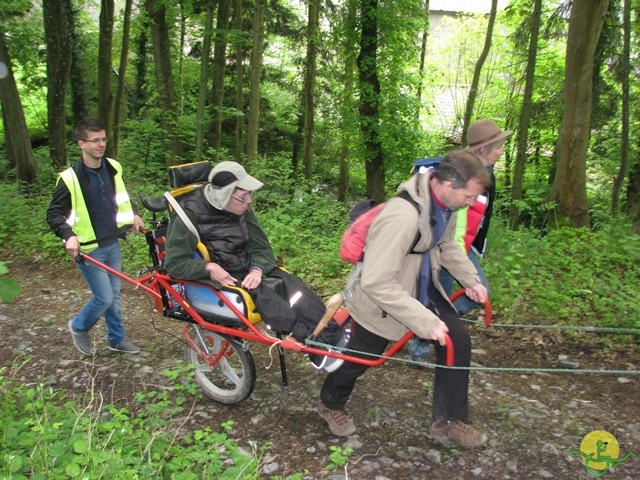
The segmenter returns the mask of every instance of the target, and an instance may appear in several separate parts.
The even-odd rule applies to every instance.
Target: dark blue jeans
[[[453,303],[460,316],[463,315],[471,310],[482,305],[469,299],[466,295],[462,295]],[[483,284],[489,293],[490,289],[488,280],[483,270],[478,257],[473,250],[469,250],[468,257],[474,265]],[[449,296],[453,293],[454,279],[452,275],[445,269],[440,269],[440,281],[445,291]]]
[[[111,275],[99,267],[87,262],[86,264],[78,263],[78,267],[90,288],[93,296],[89,301],[74,318],[72,324],[77,331],[88,331],[96,324],[100,317],[104,315],[106,323],[108,340],[111,345],[116,345],[125,339],[125,334],[122,322],[119,293],[122,281],[117,277]],[[122,261],[119,243],[117,241],[109,246],[97,248],[91,251],[89,255],[117,271],[121,271]]]

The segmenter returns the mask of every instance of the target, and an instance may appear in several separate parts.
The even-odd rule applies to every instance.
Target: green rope
[[[542,329],[551,329],[590,332],[624,333],[640,334],[640,329],[634,328],[622,328],[604,327],[582,326],[551,325],[511,324],[499,324],[491,323],[490,327],[517,328]],[[485,325],[484,321],[473,320],[461,317],[461,320],[468,323]]]
[[[482,371],[515,372],[521,372],[570,373],[611,374],[625,374],[636,375],[640,374],[640,370],[595,370],[573,369],[551,368],[501,367],[468,366],[470,367],[437,365],[427,362],[419,361],[369,353],[351,349],[344,347],[336,347],[329,344],[314,341],[307,339],[306,342],[309,345],[329,349],[343,353],[351,353],[365,355],[368,357],[374,357],[397,361],[418,366],[423,366],[428,365],[444,369],[459,370]]]

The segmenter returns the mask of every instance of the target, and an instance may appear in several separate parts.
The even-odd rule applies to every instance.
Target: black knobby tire
[[[186,362],[195,365],[195,379],[207,396],[217,402],[225,404],[236,404],[248,398],[254,389],[256,377],[255,364],[251,352],[242,348],[242,343],[220,334],[206,330],[196,325],[192,325],[187,333],[202,353],[215,357],[226,344],[226,350],[224,355],[216,365],[211,366],[199,356],[198,352],[189,345],[185,345],[185,354]]]

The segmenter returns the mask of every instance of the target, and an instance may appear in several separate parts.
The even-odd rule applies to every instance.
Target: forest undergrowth
[[[597,229],[558,228],[547,231],[533,228],[510,230],[499,215],[494,217],[484,266],[491,285],[491,302],[495,323],[618,328],[629,329],[640,328],[640,263],[638,257],[640,238],[628,224],[619,220],[599,225]],[[170,396],[155,392],[140,400],[148,403],[143,415],[133,417],[108,405],[97,406],[96,399],[69,398],[44,386],[24,386],[5,370],[0,375],[0,389],[5,407],[4,417],[29,428],[29,436],[13,424],[3,426],[4,434],[19,437],[24,450],[38,448],[38,458],[22,458],[15,452],[4,452],[4,474],[11,478],[27,478],[12,473],[24,471],[26,461],[41,462],[30,467],[52,478],[74,477],[90,471],[98,478],[111,461],[129,462],[132,472],[175,478],[190,478],[179,474],[185,461],[205,472],[224,472],[224,459],[232,458],[234,466],[228,478],[257,478],[260,461],[260,445],[252,452],[240,453],[222,432],[200,431],[198,440],[211,443],[210,453],[224,451],[223,461],[191,450],[189,437],[176,442],[167,431],[158,430],[158,436],[142,438],[129,434],[137,424],[149,426],[158,411],[182,413],[184,400],[181,394]],[[340,237],[348,222],[349,206],[335,201],[332,189],[283,181],[288,172],[276,169],[270,164],[257,167],[253,173],[267,185],[256,196],[255,209],[282,265],[302,277],[323,299],[340,290],[350,266],[338,258]],[[45,222],[51,188],[24,196],[12,183],[0,186],[0,240],[7,251],[18,252],[23,257],[53,264],[66,259],[66,253]],[[125,273],[134,276],[138,270],[149,265],[147,246],[142,235],[130,235],[123,247]],[[135,174],[128,184],[134,198],[141,192],[158,195],[165,187],[137,181]],[[56,468],[45,463],[50,455],[71,449]],[[609,335],[611,343],[637,342],[637,335]],[[136,456],[128,452],[146,451],[148,462],[130,463]],[[62,429],[66,429],[67,444],[57,439]],[[143,216],[149,227],[152,215],[147,211]],[[78,420],[59,414],[72,411]],[[168,470],[161,472],[158,461],[165,463]],[[119,442],[117,450],[107,446],[114,441]],[[17,398],[28,398],[25,406]],[[0,257],[0,265],[7,259]]]
[[[492,307],[495,315],[513,323],[532,323],[603,327],[640,328],[640,237],[630,224],[620,217],[607,222],[601,221],[595,229],[566,227],[547,229],[534,226],[513,231],[506,227],[506,219],[497,214],[492,222],[486,256],[482,263],[490,282]],[[265,183],[265,187],[256,193],[254,208],[282,266],[302,277],[321,297],[326,298],[342,288],[351,264],[341,261],[338,254],[341,236],[348,223],[348,210],[359,198],[343,203],[337,201],[331,188],[322,184],[296,181],[287,163],[276,158],[256,163],[250,172]],[[51,198],[52,184],[25,197],[15,184],[3,183],[0,189],[0,239],[5,247],[20,251],[26,257],[56,262],[66,258],[66,253],[46,223],[46,209]],[[148,250],[142,235],[130,235],[123,247],[124,270],[130,275],[150,265]],[[127,183],[131,196],[136,200],[140,193],[158,197],[168,187],[162,174],[154,175],[155,181],[150,183],[148,172],[132,170]],[[152,214],[142,211],[143,220],[151,227]]]

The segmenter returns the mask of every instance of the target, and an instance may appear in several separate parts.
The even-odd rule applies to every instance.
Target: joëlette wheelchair
[[[287,379],[284,350],[323,355],[370,366],[380,366],[401,349],[414,334],[409,332],[397,342],[391,345],[383,356],[365,358],[334,349],[330,350],[308,344],[302,344],[289,336],[275,335],[260,325],[261,319],[249,294],[240,287],[222,285],[212,280],[195,282],[176,279],[168,275],[163,265],[165,253],[164,242],[169,220],[167,215],[158,220],[157,215],[169,211],[165,197],[151,198],[140,194],[142,205],[153,214],[150,230],[144,231],[153,265],[137,278],[133,278],[112,269],[86,254],[81,254],[78,260],[91,263],[147,292],[154,297],[154,309],[166,317],[184,322],[185,352],[186,363],[195,364],[195,379],[207,396],[222,404],[236,404],[248,398],[254,389],[256,377],[255,365],[250,349],[251,341],[271,347],[277,346],[283,385],[287,386]],[[211,167],[208,162],[197,162],[169,168],[171,195],[175,197],[199,187],[206,181]],[[312,340],[333,317],[341,325],[351,321],[347,310],[342,304],[342,296],[337,294],[329,300],[326,313],[313,333]],[[447,365],[453,365],[453,346],[447,336]],[[276,279],[265,276],[274,283],[270,286],[279,292],[281,288]],[[205,258],[209,258],[205,247],[200,243],[199,253]]]

